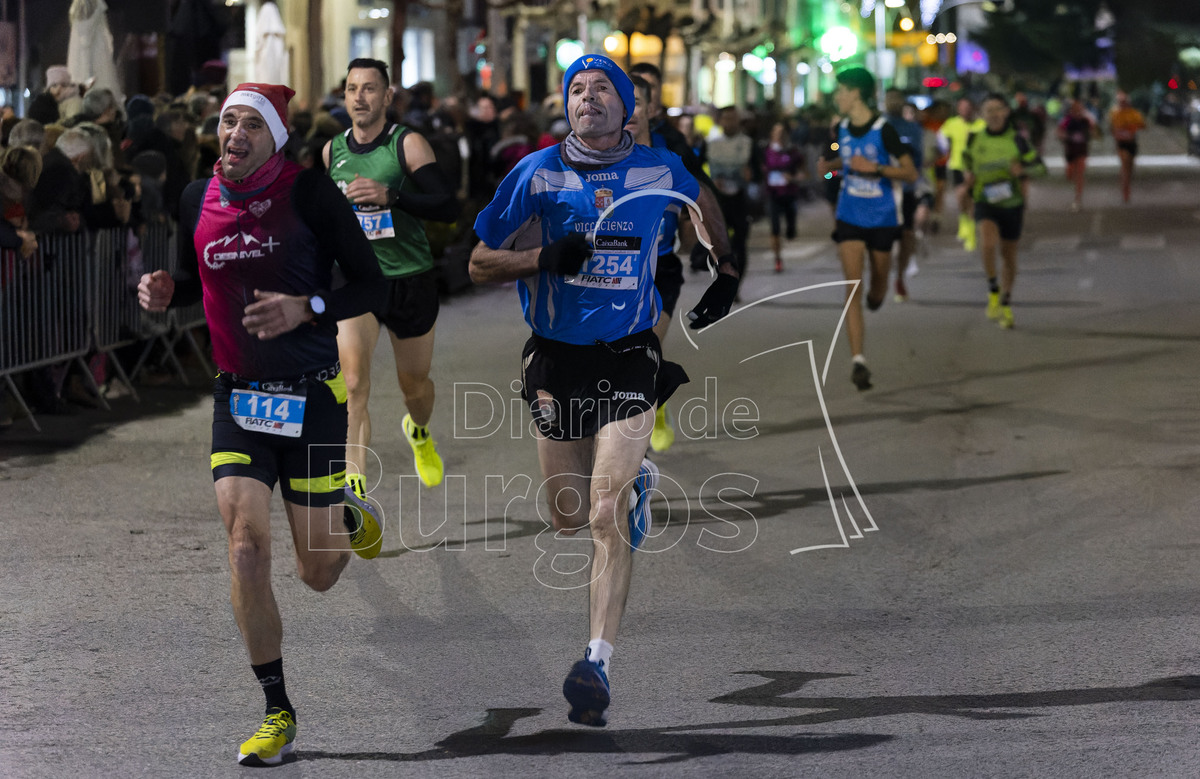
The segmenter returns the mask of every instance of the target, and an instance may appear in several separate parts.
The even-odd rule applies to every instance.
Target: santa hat
[[[256,83],[241,83],[229,95],[222,106],[220,115],[224,115],[225,111],[232,106],[245,106],[257,110],[266,122],[273,136],[277,153],[282,150],[288,139],[288,111],[287,104],[296,92],[287,86]]]

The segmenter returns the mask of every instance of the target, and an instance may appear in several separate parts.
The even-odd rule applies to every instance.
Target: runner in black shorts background
[[[385,62],[363,58],[349,63],[344,102],[353,127],[326,144],[323,153],[327,169],[354,208],[389,286],[387,307],[342,323],[337,338],[347,382],[349,424],[347,489],[362,499],[366,494],[365,473],[373,430],[369,410],[372,359],[382,326],[387,329],[395,361],[396,374],[407,411],[401,422],[402,431],[413,452],[415,469],[423,484],[432,487],[443,481],[444,466],[429,428],[434,408],[436,388],[431,376],[436,321],[440,307],[433,258],[422,220],[453,222],[461,212],[453,187],[437,163],[431,146],[421,135],[388,120],[386,113],[394,94]]]

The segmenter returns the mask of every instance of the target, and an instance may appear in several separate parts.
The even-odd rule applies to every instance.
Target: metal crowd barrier
[[[168,224],[149,225],[140,238],[126,228],[74,234],[47,234],[38,236],[39,250],[28,260],[11,250],[0,251],[0,378],[36,431],[42,429],[12,378],[21,373],[70,361],[75,363],[104,408],[109,408],[84,359],[90,353],[105,354],[120,379],[131,389],[134,399],[140,401],[132,381],[144,367],[156,345],[161,346],[160,366],[169,362],[184,384],[188,378],[174,351],[178,341],[185,338],[209,376],[213,371],[191,330],[205,324],[202,303],[156,315],[143,311],[137,301],[136,285],[142,273],[159,269],[175,272],[174,231]],[[147,343],[133,370],[127,373],[115,350],[140,342]]]
[[[14,250],[0,251],[0,374],[13,398],[39,432],[40,427],[12,378],[16,374],[69,361],[75,361],[98,397],[99,391],[83,358],[91,348],[91,331],[88,313],[88,294],[89,268],[92,262],[88,236],[84,234],[56,234],[39,236],[37,252],[27,260]]]

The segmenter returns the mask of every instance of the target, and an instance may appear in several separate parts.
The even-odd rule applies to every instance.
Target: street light
[[[885,59],[887,54],[886,41],[886,8],[899,8],[905,6],[905,0],[884,0],[883,4],[875,1],[876,53],[877,87],[877,105],[882,109],[885,93],[884,79],[885,71]],[[894,81],[895,60],[893,54],[891,77]]]
[[[1014,0],[1002,0],[998,3],[993,0],[921,0],[921,9],[922,23],[928,29],[940,14],[953,8],[964,5],[981,5],[986,12],[1001,11],[1007,13],[1012,11],[1014,7]]]

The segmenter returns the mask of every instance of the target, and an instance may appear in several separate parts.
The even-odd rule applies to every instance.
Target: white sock
[[[858,354],[853,356],[852,360],[854,363],[861,364],[865,365],[866,362],[863,354]]]
[[[585,653],[585,658],[592,662],[600,664],[607,675],[610,665],[610,659],[613,652],[613,645],[602,639],[592,639],[589,643],[588,647]]]

